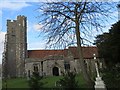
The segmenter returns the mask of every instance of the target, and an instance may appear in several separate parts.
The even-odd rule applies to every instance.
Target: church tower
[[[4,54],[5,54],[4,57],[5,57],[4,61],[4,65],[6,68],[2,70],[7,70],[5,71],[6,73],[4,74],[8,74],[5,76],[10,77],[20,77],[24,76],[25,68],[25,61],[27,49],[27,36],[26,38],[27,25],[26,20],[27,20],[25,16],[17,16],[17,20],[7,20],[7,29],[6,40],[5,44],[6,46],[6,50],[3,51],[5,51]]]

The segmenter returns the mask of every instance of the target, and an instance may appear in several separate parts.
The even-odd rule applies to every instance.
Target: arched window
[[[70,70],[70,63],[68,61],[64,61],[64,66],[65,70]]]
[[[34,69],[34,72],[38,72],[38,65],[36,64],[33,65]]]

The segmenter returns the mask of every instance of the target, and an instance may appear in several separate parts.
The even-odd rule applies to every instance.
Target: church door
[[[57,67],[53,67],[53,76],[59,76],[59,68]]]

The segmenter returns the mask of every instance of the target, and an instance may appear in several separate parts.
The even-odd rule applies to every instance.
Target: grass
[[[60,81],[58,80],[62,78],[62,76],[56,76],[52,77],[54,76],[50,76],[48,77],[43,78],[42,82],[45,83],[43,87],[48,88],[52,88],[50,87],[54,88],[55,86],[55,82],[58,81]]]
[[[77,80],[79,85],[80,85],[81,88],[86,88],[86,83],[82,75],[77,75],[76,77],[76,81]]]
[[[11,88],[29,88],[27,79],[25,78],[16,78],[12,79],[8,79],[5,84],[5,81],[3,81],[2,85],[3,83],[3,89],[4,87]]]
[[[28,82],[27,78],[15,78],[13,79],[8,79],[7,82],[7,88],[29,88]],[[44,84],[44,86],[42,87],[47,88],[54,88],[55,86],[55,82],[60,80],[62,77],[63,76],[50,76],[48,77],[44,77],[42,80],[42,81]],[[81,88],[85,88],[86,83],[85,82],[85,81],[81,75],[77,75],[76,79],[78,82]],[[6,87],[4,80],[3,82],[3,88]]]

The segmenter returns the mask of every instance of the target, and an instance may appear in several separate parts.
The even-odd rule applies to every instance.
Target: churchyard
[[[10,88],[29,88],[28,82],[27,78],[15,78],[13,79],[8,79],[7,78],[6,85],[4,80],[3,82],[3,88],[7,88],[5,87]],[[59,81],[62,77],[63,79],[63,76],[51,76],[47,77],[43,77],[42,82],[44,83],[43,88],[57,88],[55,84],[58,80]],[[85,81],[82,76],[78,75],[76,77],[77,82],[78,81],[80,88],[85,88],[86,84]]]

